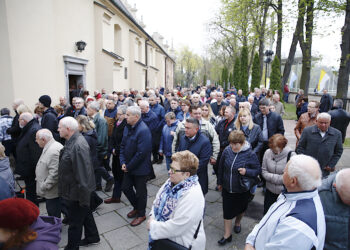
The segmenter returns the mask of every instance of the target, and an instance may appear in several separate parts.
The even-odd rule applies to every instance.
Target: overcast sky
[[[136,2],[136,8],[138,9],[137,16],[139,19],[143,15],[143,20],[146,25],[146,31],[151,35],[155,32],[159,32],[170,46],[173,40],[175,49],[179,49],[181,46],[186,45],[195,52],[201,55],[205,54],[205,49],[208,45],[210,41],[206,26],[219,10],[221,0],[146,0],[127,0],[133,6]],[[339,46],[341,39],[340,30],[344,21],[344,16],[333,18],[323,18],[317,22],[317,33],[313,38],[313,55],[322,55],[323,59],[323,63],[338,68],[339,64],[340,50]],[[282,57],[287,57],[291,40],[292,33],[285,32],[283,38]],[[331,31],[335,32],[328,35]],[[275,50],[275,44],[272,49]]]

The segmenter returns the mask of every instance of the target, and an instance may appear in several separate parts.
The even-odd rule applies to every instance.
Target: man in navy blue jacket
[[[158,150],[159,148],[161,135],[163,127],[165,124],[165,111],[163,107],[158,103],[157,98],[155,95],[151,95],[149,98],[150,107],[153,112],[157,115],[158,119],[158,126],[156,131],[154,140],[151,140],[154,144],[152,148],[153,159],[155,163],[160,164],[162,163],[163,158],[164,157],[159,155]]]
[[[124,130],[123,137],[120,148],[120,163],[124,172],[124,177],[122,187],[123,192],[130,202],[133,207],[133,210],[127,214],[128,218],[132,218],[136,217],[130,224],[132,226],[136,226],[142,223],[146,219],[145,212],[147,201],[147,188],[146,184],[148,176],[151,172],[151,159],[152,139],[150,131],[146,124],[141,119],[141,111],[139,107],[135,106],[132,106],[127,108],[126,119],[128,124]],[[135,194],[134,187],[136,191]]]
[[[199,160],[199,164],[197,174],[199,178],[199,182],[201,186],[204,196],[208,191],[208,165],[210,158],[212,154],[212,149],[211,144],[208,138],[199,131],[199,121],[196,119],[191,117],[186,119],[185,128],[185,135],[181,136],[179,141],[179,145],[175,152],[181,151],[188,150],[197,156]]]

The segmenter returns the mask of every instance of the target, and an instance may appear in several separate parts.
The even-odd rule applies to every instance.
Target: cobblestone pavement
[[[132,227],[128,224],[132,221],[125,216],[132,208],[124,195],[122,195],[120,204],[101,204],[94,214],[95,220],[100,234],[101,242],[97,245],[86,247],[81,249],[111,250],[109,249],[147,249],[148,235],[145,222],[136,227]],[[246,237],[257,222],[261,219],[263,211],[263,197],[261,189],[258,189],[254,199],[250,204],[242,221],[242,230],[240,234],[234,234],[232,242],[222,247],[218,246],[217,242],[223,235],[224,229],[222,213],[222,201],[220,193],[215,190],[216,182],[216,178],[212,173],[212,167],[210,164],[209,168],[209,191],[205,198],[206,200],[206,205],[204,222],[206,235],[206,249],[243,249]],[[165,164],[154,165],[155,173],[158,178],[148,183],[148,189],[147,214],[151,208],[152,203],[159,188],[168,177]],[[293,131],[296,121],[284,121],[286,132],[285,134],[288,139],[290,147],[294,149],[296,139]],[[343,168],[350,162],[350,149],[346,149],[337,166],[338,169]],[[67,232],[68,226],[63,226],[62,231],[62,239],[59,245],[62,249],[67,243]],[[104,199],[111,196],[111,192],[98,192],[99,196]],[[44,202],[40,206],[42,214],[46,213]]]

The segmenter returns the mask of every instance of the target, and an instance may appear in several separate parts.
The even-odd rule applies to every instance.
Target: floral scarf
[[[157,221],[165,221],[169,220],[170,216],[177,205],[179,199],[193,186],[199,184],[197,175],[194,175],[181,182],[174,186],[173,187],[169,178],[167,181],[161,193],[158,197],[154,204],[154,216]]]

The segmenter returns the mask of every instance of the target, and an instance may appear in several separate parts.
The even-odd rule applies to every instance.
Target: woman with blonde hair
[[[18,106],[16,110],[19,115],[21,115],[23,113],[28,112],[32,114],[33,113],[31,109],[26,105],[24,104],[22,104]]]
[[[216,126],[218,122],[213,112],[210,104],[209,103],[205,103],[202,107],[202,118],[205,120],[209,121],[214,127]]]
[[[245,108],[244,108],[239,111],[235,124],[236,130],[239,130],[243,132],[252,149],[254,153],[258,155],[263,145],[263,141],[261,129],[259,125],[255,124],[254,123],[251,114],[249,110]]]

